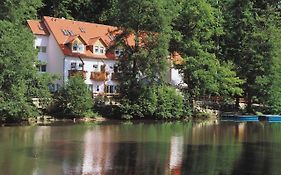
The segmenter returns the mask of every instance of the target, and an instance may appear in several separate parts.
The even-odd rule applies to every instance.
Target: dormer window
[[[78,50],[78,44],[76,43],[74,43],[72,49],[73,51],[77,52]]]
[[[105,47],[100,47],[100,53],[103,54],[105,49],[103,48]]]
[[[75,52],[80,52],[80,53],[84,52],[84,50],[85,46],[81,43],[79,43],[76,41],[75,41],[72,46],[72,51]]]
[[[104,55],[106,51],[105,52],[105,47],[101,46],[94,46],[94,53],[97,54]]]
[[[99,46],[95,46],[95,53],[99,53]]]
[[[84,45],[83,44],[79,44],[78,47],[78,52],[81,52],[79,53],[84,52]]]

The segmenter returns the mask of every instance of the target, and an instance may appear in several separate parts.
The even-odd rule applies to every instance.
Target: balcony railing
[[[107,78],[108,74],[107,72],[91,72],[91,78],[90,76],[91,80],[100,81],[106,81],[109,79]]]
[[[87,72],[86,71],[78,70],[69,70],[68,73],[69,77],[78,75],[82,77],[84,79],[86,79],[86,74]]]

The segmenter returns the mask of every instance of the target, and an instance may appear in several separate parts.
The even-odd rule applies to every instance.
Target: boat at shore
[[[245,115],[229,114],[223,114],[220,116],[220,120],[225,121],[242,121],[257,122],[261,121],[274,122],[281,122],[281,115]]]

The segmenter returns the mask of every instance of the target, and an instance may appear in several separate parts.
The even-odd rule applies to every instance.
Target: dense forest
[[[253,102],[263,107],[263,111],[281,115],[281,0],[275,0],[146,0],[10,0],[1,0],[0,5],[0,118],[13,120],[33,116],[38,112],[32,103],[32,98],[37,97],[50,100],[52,95],[48,92],[48,84],[54,78],[50,75],[43,75],[36,73],[36,51],[33,47],[33,37],[26,27],[26,19],[39,19],[43,16],[63,17],[69,19],[99,23],[117,26],[123,31],[116,39],[116,45],[122,45],[125,49],[124,55],[120,58],[119,73],[121,94],[119,98],[120,104],[117,110],[125,118],[151,117],[164,119],[177,118],[194,114],[194,102],[202,97],[218,96],[229,102],[244,98],[247,104],[246,112],[253,112]],[[183,59],[182,63],[176,66],[183,75],[186,86],[180,92],[165,82],[165,74],[168,66],[167,55],[174,52],[180,53]],[[135,46],[127,46],[123,39],[132,34],[135,38]],[[140,42],[140,37],[144,30],[147,36],[144,47]],[[145,79],[139,79],[140,75],[145,75]],[[86,105],[88,111],[90,106]],[[62,92],[58,94],[68,94]],[[65,90],[70,88],[61,88]]]

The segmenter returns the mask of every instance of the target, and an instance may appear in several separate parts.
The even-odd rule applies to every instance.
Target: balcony
[[[86,74],[87,72],[86,71],[78,70],[69,70],[68,73],[69,77],[76,76],[76,75],[80,76],[84,79],[86,79]]]
[[[111,80],[116,81],[118,80],[118,76],[117,73],[112,73]]]
[[[108,77],[108,72],[91,72],[91,78],[90,76],[91,80],[98,81],[107,81],[108,80],[107,75]]]

